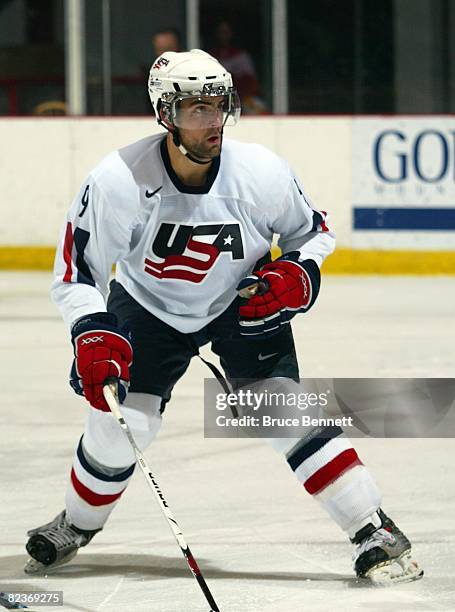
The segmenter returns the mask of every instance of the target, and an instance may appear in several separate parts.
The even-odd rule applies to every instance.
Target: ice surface
[[[195,359],[166,410],[163,430],[146,455],[222,612],[290,612],[332,610],[398,611],[455,610],[455,440],[356,440],[355,445],[362,459],[372,470],[384,494],[383,507],[414,542],[415,555],[424,567],[427,576],[419,582],[381,589],[357,585],[351,569],[351,548],[345,537],[294,479],[284,461],[262,441],[203,439],[202,379],[210,373]],[[209,610],[139,470],[103,532],[69,564],[48,577],[31,577],[24,574],[26,530],[47,522],[63,508],[64,491],[75,445],[81,434],[86,410],[83,400],[72,393],[66,380],[72,353],[67,332],[48,296],[50,273],[0,273],[0,385],[2,406],[0,412],[0,590],[63,590],[65,605],[59,610],[121,612],[127,611],[193,612]],[[303,373],[308,376],[353,376],[454,377],[455,283],[449,278],[325,277],[320,299],[311,313],[296,318],[294,328]]]

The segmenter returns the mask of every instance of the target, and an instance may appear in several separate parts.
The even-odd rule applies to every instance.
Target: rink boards
[[[324,265],[327,273],[432,274],[455,274],[455,118],[451,116],[377,116],[373,117],[327,116],[286,117],[244,117],[238,126],[226,130],[226,136],[243,141],[263,144],[288,160],[318,208],[329,211],[331,224],[337,233],[338,249]],[[0,229],[0,269],[48,269],[52,266],[55,243],[68,206],[88,172],[110,151],[161,130],[152,118],[25,118],[0,120],[1,203],[4,222]]]

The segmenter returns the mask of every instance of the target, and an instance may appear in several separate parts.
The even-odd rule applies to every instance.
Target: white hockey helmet
[[[240,101],[233,85],[231,74],[212,56],[200,49],[193,49],[188,52],[165,52],[155,60],[150,70],[148,85],[149,94],[156,116],[158,123],[163,123],[160,116],[161,109],[165,118],[170,124],[176,127],[192,128],[180,107],[180,102],[189,98],[223,97],[220,109],[216,112],[222,113],[222,125],[236,125],[240,115]],[[213,112],[202,112],[193,126],[198,128],[207,127],[204,122],[208,123],[213,120]]]

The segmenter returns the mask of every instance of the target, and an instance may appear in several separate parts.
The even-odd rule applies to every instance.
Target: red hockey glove
[[[106,378],[111,377],[118,379],[118,393],[120,404],[124,401],[129,385],[129,368],[132,362],[132,348],[127,333],[117,327],[117,317],[111,313],[95,313],[78,320],[72,330],[72,340],[75,358],[72,366],[70,384],[76,393],[85,397],[93,407],[106,412],[110,411],[103,395],[103,385]]]
[[[313,304],[319,291],[320,281],[320,271],[315,261],[309,260],[299,261],[300,252],[291,252],[271,263],[264,265],[260,271],[256,271],[250,276],[242,280],[237,289],[242,297],[246,297],[245,288],[257,282],[257,292],[240,306],[239,312],[240,334],[246,336],[259,339],[277,334],[282,330],[282,326],[286,324],[299,312],[307,311]]]

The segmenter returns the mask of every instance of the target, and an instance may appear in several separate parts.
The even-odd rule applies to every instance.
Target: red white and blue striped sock
[[[134,471],[135,464],[124,468],[103,468],[84,451],[82,436],[76,451],[72,467],[70,481],[67,488],[65,500],[68,520],[78,528],[90,530],[102,528],[128,484]]]
[[[355,532],[364,521],[380,507],[381,495],[370,473],[361,461],[351,443],[344,435],[343,431],[340,427],[334,426],[315,430],[312,435],[306,437],[293,446],[286,454],[287,461],[298,480],[313,497],[319,502],[342,529],[350,533]]]

